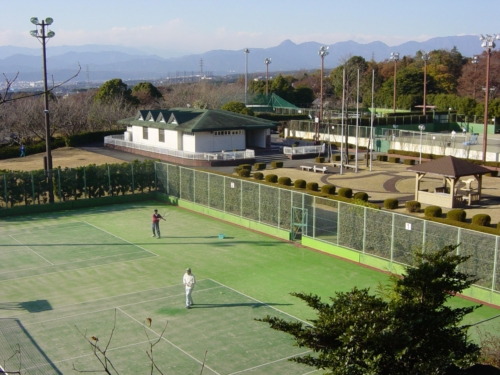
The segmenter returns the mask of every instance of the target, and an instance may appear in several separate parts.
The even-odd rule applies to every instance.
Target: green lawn
[[[307,374],[315,369],[289,362],[287,358],[307,352],[307,348],[295,348],[290,337],[253,320],[270,314],[304,321],[314,317],[310,309],[288,293],[294,291],[313,292],[325,298],[354,287],[374,287],[388,278],[385,274],[289,243],[181,209],[152,202],[2,219],[0,225],[0,364],[14,352],[17,343],[21,344],[23,374],[74,374],[73,365],[82,370],[97,370],[99,366],[81,332],[98,337],[100,346],[105,347],[116,318],[116,327],[108,351],[109,357],[122,374],[147,374],[149,362],[145,351],[149,349],[148,339],[155,340],[167,324],[163,338],[154,348],[155,360],[165,374],[199,374],[206,353],[204,374]],[[193,296],[196,305],[188,311],[184,307],[184,293],[181,282],[185,267],[191,267],[198,281]],[[166,222],[161,221],[162,239],[151,238],[151,216],[154,208],[170,213]],[[484,306],[466,319],[469,324],[500,314],[499,310]],[[483,329],[499,332],[499,323],[494,320],[481,324]],[[469,306],[472,302],[456,298],[452,304]],[[145,324],[146,317],[153,320],[151,328]],[[12,367],[19,362],[12,358],[7,364]]]

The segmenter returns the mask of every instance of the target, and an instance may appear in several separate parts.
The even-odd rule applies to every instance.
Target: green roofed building
[[[139,110],[136,116],[118,121],[119,124],[127,125],[127,129],[122,137],[107,137],[104,144],[108,147],[118,148],[135,153],[151,155],[167,161],[172,161],[184,164],[194,164],[188,160],[229,160],[245,159],[254,154],[253,150],[257,148],[261,149],[270,147],[270,137],[271,129],[276,129],[279,123],[255,117],[222,110],[214,110],[183,108],[175,108],[160,110]],[[187,160],[172,160],[173,157]],[[194,165],[201,165],[197,161]]]

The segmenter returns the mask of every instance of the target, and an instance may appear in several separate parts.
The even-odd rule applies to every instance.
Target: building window
[[[148,127],[143,127],[143,139],[147,140],[148,138]]]
[[[165,142],[165,130],[163,129],[159,129],[159,142]]]

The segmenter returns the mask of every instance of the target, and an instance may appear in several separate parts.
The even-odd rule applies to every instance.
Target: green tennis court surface
[[[13,371],[19,366],[18,356],[10,358],[20,345],[22,374],[74,374],[73,365],[80,370],[102,370],[80,331],[98,337],[100,347],[106,346],[116,318],[116,326],[108,351],[109,357],[121,374],[145,374],[150,363],[145,352],[167,324],[166,332],[154,349],[155,362],[165,374],[199,374],[206,351],[204,374],[322,374],[312,368],[290,362],[288,358],[306,353],[308,349],[294,347],[290,336],[271,330],[267,325],[253,320],[270,315],[305,321],[314,317],[310,309],[288,294],[293,291],[311,292],[326,298],[354,286],[374,288],[378,282],[388,280],[384,274],[257,233],[175,207],[167,207],[151,202],[4,219],[0,221],[0,362]],[[184,292],[181,281],[185,268],[190,266],[198,280],[193,295],[195,305],[191,310],[184,309]],[[166,222],[161,222],[162,239],[151,238],[151,216],[155,207],[162,213],[170,212]],[[468,318],[469,324],[498,315],[498,310],[484,306]],[[484,323],[482,329],[499,332],[499,324],[493,320]],[[453,305],[471,305],[470,301],[455,299]],[[144,323],[148,317],[152,319],[151,328]]]

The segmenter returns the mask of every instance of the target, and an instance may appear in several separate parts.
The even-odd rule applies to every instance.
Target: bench
[[[328,171],[325,165],[323,168],[319,168],[314,165],[313,167],[313,171],[316,172],[320,172],[324,174]]]
[[[342,166],[344,168],[349,168],[354,169],[357,167],[354,165],[347,164],[335,163],[336,162],[332,163],[333,166],[339,168]]]
[[[304,171],[304,170],[307,171],[312,171],[310,170],[314,168],[310,166],[303,166],[305,165],[299,167]]]

